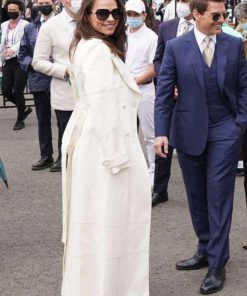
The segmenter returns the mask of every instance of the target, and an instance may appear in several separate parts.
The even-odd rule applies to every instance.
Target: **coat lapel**
[[[227,42],[224,41],[224,34],[220,33],[217,37],[216,49],[217,65],[217,79],[218,85],[222,93],[223,93],[223,88],[225,76],[227,60],[227,52],[228,46]]]
[[[205,91],[205,87],[203,73],[202,56],[194,35],[194,30],[192,30],[192,31],[187,34],[186,34],[188,38],[187,39],[187,51],[189,54],[190,58],[193,68],[198,80],[200,86],[201,86],[203,93],[207,93]]]
[[[136,92],[140,94],[140,92],[139,88],[135,82],[133,78],[130,74],[130,73],[127,68],[127,67],[118,57],[113,54],[112,55],[112,60],[115,66],[118,70],[122,78],[128,85],[128,86]]]

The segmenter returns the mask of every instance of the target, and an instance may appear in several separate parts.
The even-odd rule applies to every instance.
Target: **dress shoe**
[[[241,246],[245,249],[247,249],[247,242],[243,243],[243,246]]]
[[[50,170],[49,168],[50,172],[60,172],[61,170],[61,158],[58,158],[50,168]]]
[[[38,170],[42,170],[47,168],[53,165],[54,161],[53,162],[53,157],[51,156],[43,156],[38,162],[32,165],[32,170],[36,171]]]
[[[205,278],[203,281],[201,286],[200,289],[201,294],[209,294],[214,293],[222,289],[224,285],[225,277],[225,269],[223,268],[219,268],[217,269],[213,268],[209,268],[209,269]]]
[[[208,261],[206,256],[198,253],[196,253],[192,258],[181,261],[176,264],[176,269],[179,270],[196,270],[206,266],[208,266]]]
[[[33,110],[31,107],[27,107],[23,114],[22,119],[23,122],[27,117]]]
[[[168,195],[167,191],[166,193],[157,193],[153,192],[152,195],[152,207],[156,206],[157,204],[162,203],[168,201]]]
[[[24,128],[25,126],[24,122],[23,121],[19,121],[19,119],[15,124],[13,128],[13,130],[20,130]]]

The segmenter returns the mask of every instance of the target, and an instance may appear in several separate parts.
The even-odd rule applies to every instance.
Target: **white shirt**
[[[196,40],[197,43],[201,52],[202,53],[204,49],[205,45],[204,40],[207,35],[206,35],[201,32],[195,27],[194,32]],[[216,36],[215,34],[210,36],[209,37],[214,41],[210,43],[210,45],[213,53],[215,48],[216,42]]]
[[[126,60],[125,62],[131,73],[133,77],[139,76],[146,71],[151,64],[153,64],[153,60],[155,55],[157,44],[158,37],[156,33],[155,33],[144,24],[137,32],[131,33],[128,27],[127,32],[127,36],[128,46],[126,56]]]
[[[63,17],[68,25],[71,31],[74,33],[76,26],[76,22],[72,17],[67,14],[65,9],[63,9],[61,13],[63,16]]]
[[[185,26],[189,26],[188,31],[192,30],[194,28],[195,24],[194,20],[193,19],[188,21],[186,20],[184,19],[186,18],[181,17],[179,21],[177,32],[177,36],[176,34],[177,37],[182,35],[184,32]]]

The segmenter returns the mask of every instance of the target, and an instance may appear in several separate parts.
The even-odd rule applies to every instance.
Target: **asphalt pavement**
[[[0,296],[60,296],[62,273],[62,264],[63,246],[61,242],[62,220],[61,177],[61,173],[52,173],[47,170],[36,172],[31,171],[31,165],[39,159],[39,154],[36,117],[34,112],[27,118],[25,129],[18,131],[12,131],[16,116],[16,109],[0,109],[0,157],[4,162],[8,177],[9,189],[5,188],[4,183],[0,181]],[[173,158],[172,175],[169,190],[169,201],[152,209],[151,245],[150,252],[150,296],[194,296],[199,295],[199,287],[207,271],[206,268],[196,271],[176,271],[175,266],[176,261],[184,259],[193,255],[196,248],[196,239],[192,229],[184,188],[176,157]],[[231,236],[231,257],[226,267],[227,275],[224,289],[214,295],[220,296],[247,296],[247,250],[242,249],[242,242],[247,239],[247,221],[243,183],[243,178],[238,177],[236,181],[235,200]],[[55,117],[53,113],[54,158],[57,156],[57,131]],[[143,296],[141,295],[123,295],[127,296]]]

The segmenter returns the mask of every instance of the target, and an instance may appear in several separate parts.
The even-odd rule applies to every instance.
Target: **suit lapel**
[[[201,86],[203,93],[207,93],[205,91],[205,87],[203,73],[202,56],[194,35],[194,30],[193,30],[186,34],[187,38],[188,37],[186,41],[187,43],[187,51],[189,54],[193,69],[196,75],[200,86]]]
[[[136,92],[140,94],[140,92],[139,88],[132,77],[131,76],[126,66],[119,58],[112,54],[112,60],[115,66],[118,70],[122,78],[128,85],[128,86]]]
[[[218,85],[222,93],[223,93],[223,87],[225,76],[226,67],[227,61],[227,52],[228,46],[227,42],[224,41],[224,33],[223,35],[222,33],[217,36],[217,41],[215,51],[216,49],[217,67],[217,79]]]

